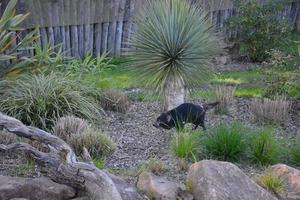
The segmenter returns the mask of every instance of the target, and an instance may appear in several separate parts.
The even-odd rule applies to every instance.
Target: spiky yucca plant
[[[163,0],[157,1],[147,0],[140,12],[135,19],[136,29],[130,42],[132,47],[131,55],[132,69],[137,75],[143,85],[163,95],[164,109],[169,109],[184,102],[185,92],[185,86],[189,85],[193,85],[208,78],[212,70],[210,61],[218,51],[217,41],[206,13],[200,7],[185,0]]]

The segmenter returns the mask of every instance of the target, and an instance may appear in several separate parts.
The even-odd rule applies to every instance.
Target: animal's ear
[[[171,120],[171,115],[169,113],[167,116],[167,122],[170,122]]]

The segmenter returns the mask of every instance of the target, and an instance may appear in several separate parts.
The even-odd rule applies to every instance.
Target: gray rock
[[[137,185],[138,189],[139,189],[147,194],[150,199],[157,200],[191,200],[193,199],[192,195],[187,193],[185,189],[185,186],[174,182],[169,181],[162,177],[159,177],[147,172],[142,172],[144,173],[140,174],[139,179]]]
[[[116,176],[109,173],[107,173],[114,183],[117,188],[117,189],[121,195],[122,199],[125,200],[142,200],[146,199],[142,197],[138,192],[135,186],[131,185],[132,184],[127,183],[122,179]]]
[[[75,193],[74,189],[65,185],[58,184],[54,182],[49,179],[44,177],[32,179],[33,178],[24,178],[12,177],[0,176],[0,200],[13,199],[22,199],[39,200],[43,199],[44,200],[60,200],[69,199],[75,197]]]
[[[203,161],[199,162],[192,165],[189,170],[187,180],[187,185],[192,192],[196,200],[275,200],[276,198],[262,188],[253,181],[242,172],[238,167],[231,163],[225,162],[216,161],[208,160]]]
[[[285,183],[284,186],[284,191],[281,195],[280,193],[282,199],[289,200],[300,200],[300,171],[284,164],[279,164],[272,166],[272,168],[271,168],[273,172],[283,178]]]

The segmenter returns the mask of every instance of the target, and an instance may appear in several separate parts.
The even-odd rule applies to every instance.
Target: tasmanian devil
[[[193,130],[194,129],[195,131],[199,125],[205,130],[206,128],[204,123],[206,111],[214,107],[220,103],[218,102],[214,102],[216,103],[211,103],[200,105],[198,105],[190,103],[184,103],[173,109],[169,111],[163,113],[158,117],[156,121],[153,125],[157,128],[172,129],[170,128],[176,127],[177,130],[182,129],[186,123],[190,123],[194,124]]]

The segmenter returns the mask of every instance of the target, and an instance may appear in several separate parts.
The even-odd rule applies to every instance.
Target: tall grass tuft
[[[83,151],[85,147],[94,159],[101,159],[106,156],[113,152],[115,148],[115,145],[110,138],[104,133],[100,130],[93,126],[89,124],[85,120],[72,116],[66,116],[68,117],[63,117],[58,120],[53,128],[53,133],[57,136],[66,141],[74,150],[77,155],[82,155]]]
[[[273,193],[277,196],[282,193],[284,192],[284,178],[275,173],[270,169],[267,169],[263,174],[257,177],[256,182],[259,185],[264,188]]]
[[[200,133],[191,133],[184,131],[180,131],[174,136],[171,142],[171,148],[173,153],[177,158],[188,159],[192,159],[195,161],[196,161],[196,157],[200,149],[198,148],[200,147],[198,142],[197,141],[196,137],[198,137],[195,135]]]
[[[96,97],[97,90],[82,85],[75,80],[71,80],[60,74],[56,73],[52,73],[48,75],[24,75],[15,81],[0,81],[0,111],[17,118],[27,125],[32,125],[47,130],[49,130],[54,123],[59,117],[67,115],[74,115],[86,119],[91,122],[99,121],[100,114]]]
[[[214,128],[203,137],[202,142],[205,149],[207,155],[215,159],[227,161],[235,161],[239,159],[241,155],[245,152],[246,146],[246,142],[245,129],[240,123],[235,123],[230,125],[222,124]]]
[[[252,139],[250,147],[250,158],[251,158],[253,162],[263,165],[272,164],[276,163],[277,160],[278,162],[279,156],[279,152],[280,152],[278,143],[274,137],[271,129],[265,129],[257,135],[255,135]]]
[[[108,90],[103,92],[101,98],[100,102],[103,109],[106,110],[115,111],[123,113],[126,113],[129,108],[130,104],[128,96],[124,92],[117,90]]]
[[[281,98],[277,97],[277,98],[273,100],[265,98],[261,99],[257,98],[253,100],[252,101],[250,105],[250,110],[254,116],[255,120],[259,122],[270,123],[281,123],[285,121],[289,118],[290,104],[285,98]]]
[[[215,111],[215,113],[220,114],[227,114],[229,111],[229,107],[232,102],[234,97],[234,93],[236,88],[234,87],[227,86],[221,85],[217,85],[215,89],[215,94],[216,100],[220,103],[216,106]]]

